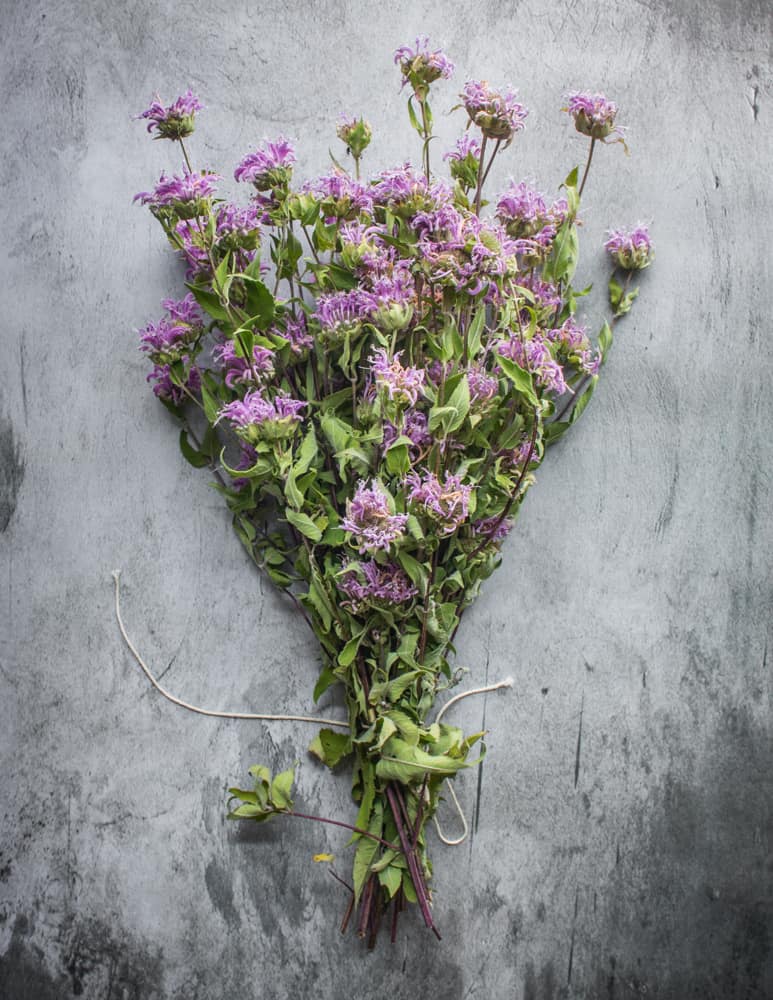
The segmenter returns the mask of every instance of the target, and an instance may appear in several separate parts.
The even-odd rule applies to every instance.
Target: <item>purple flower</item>
[[[194,115],[204,107],[193,93],[189,89],[185,94],[177,98],[175,102],[166,108],[162,105],[159,98],[153,101],[149,108],[134,117],[138,119],[144,119],[148,121],[147,129],[149,133],[156,131],[156,138],[165,138],[173,140],[180,140],[189,136],[194,130]]]
[[[562,300],[559,292],[555,285],[543,281],[534,273],[524,274],[518,277],[518,284],[532,294],[535,307],[539,310],[543,310],[552,316],[562,305]],[[528,315],[526,321],[528,325]]]
[[[452,202],[453,194],[449,186],[442,182],[429,183],[424,175],[416,173],[410,163],[405,163],[404,166],[381,172],[374,181],[371,188],[374,206],[386,208],[404,217],[409,217],[419,211],[431,211],[442,204]]]
[[[458,181],[465,190],[474,187],[477,183],[480,167],[480,157],[481,151],[479,143],[466,132],[462,137],[458,139],[455,148],[444,155],[443,159],[449,162],[451,175],[454,180]]]
[[[391,276],[377,277],[371,281],[371,287],[365,294],[370,303],[370,317],[372,322],[388,333],[394,333],[407,327],[413,315],[415,298],[415,290],[412,276],[406,266],[393,268]]]
[[[482,366],[472,364],[467,373],[471,401],[479,410],[485,408],[490,401],[496,396],[499,386],[499,382],[497,378],[486,371]]]
[[[515,91],[507,90],[501,93],[493,90],[486,81],[467,81],[461,96],[464,105],[472,122],[480,128],[485,137],[510,143],[515,133],[523,129],[528,110],[517,101]]]
[[[379,550],[388,551],[392,543],[402,538],[408,515],[393,513],[393,505],[385,492],[377,485],[367,486],[364,481],[360,481],[353,498],[346,501],[346,516],[341,523],[341,527],[346,531],[351,533],[362,554]]]
[[[322,204],[322,211],[328,225],[337,219],[343,220],[354,219],[362,212],[369,212],[372,207],[372,195],[369,189],[358,181],[351,178],[343,172],[334,171],[333,173],[320,177],[304,186],[304,190],[314,195]]]
[[[502,519],[498,514],[490,517],[477,520],[472,525],[472,531],[475,536],[485,538],[490,544],[496,544],[504,540],[510,532],[513,526],[513,522],[507,518]]]
[[[331,345],[341,343],[347,335],[352,336],[359,333],[363,323],[368,317],[373,304],[360,288],[318,296],[316,310],[311,316],[319,324],[322,337],[325,342]]]
[[[276,396],[273,400],[265,398],[259,390],[247,391],[243,399],[234,401],[220,409],[217,420],[227,418],[234,426],[237,434],[250,443],[255,444],[262,439],[275,440],[292,436],[301,418],[301,412],[307,405],[302,401],[293,399],[281,394]]]
[[[446,161],[461,161],[470,155],[479,161],[481,152],[479,142],[469,134],[465,132],[457,141],[454,149],[444,154],[443,159]]]
[[[225,370],[225,385],[232,389],[237,384],[253,384],[258,380],[262,381],[274,374],[274,352],[258,345],[253,346],[253,355],[252,366],[248,363],[247,359],[238,355],[233,341],[229,340],[221,345],[215,347],[213,351],[213,357]]]
[[[233,466],[234,470],[239,471],[246,471],[252,468],[256,463],[258,459],[258,455],[253,446],[244,441],[240,440],[240,457],[237,464]],[[239,477],[232,479],[231,485],[233,489],[238,491],[249,485],[250,479],[246,477]]]
[[[313,345],[313,340],[308,332],[305,314],[301,312],[297,318],[287,314],[284,323],[284,328],[276,327],[273,331],[288,340],[293,354],[300,357],[305,357],[308,351]]]
[[[540,335],[536,335],[523,343],[518,336],[497,345],[497,349],[500,354],[513,360],[521,367],[534,374],[539,384],[548,391],[560,395],[567,391],[567,387],[562,367],[553,357],[548,343]]]
[[[166,208],[172,209],[181,219],[188,219],[205,214],[209,206],[209,200],[215,192],[215,182],[221,179],[218,175],[206,172],[196,173],[186,171],[182,176],[166,177],[163,172],[158,183],[152,192],[139,192],[133,200],[149,206],[153,212]]]
[[[390,422],[385,420],[382,445],[384,453],[394,442],[398,436],[404,436],[410,439],[411,443],[409,450],[414,461],[433,443],[433,438],[428,429],[428,418],[423,412],[407,408],[402,414],[402,426],[399,428]]]
[[[469,515],[469,503],[472,487],[462,483],[460,478],[448,472],[442,484],[434,473],[425,471],[423,479],[416,473],[411,473],[406,477],[407,499],[419,507],[422,512],[435,521],[441,534],[448,535],[456,531]]]
[[[356,563],[350,563],[344,566],[337,587],[350,599],[341,603],[355,614],[361,613],[370,605],[394,607],[408,602],[418,595],[418,591],[401,568],[392,562],[382,565],[372,559]]]
[[[614,125],[618,109],[617,105],[601,94],[592,95],[585,92],[573,92],[568,95],[566,111],[572,115],[577,131],[594,139],[604,140],[611,134],[616,133],[622,135],[622,128]]]
[[[273,141],[267,141],[255,151],[246,155],[239,163],[233,173],[237,182],[252,183],[258,191],[266,191],[276,188],[285,188],[289,183],[296,158],[294,147],[286,138],[280,137]]]
[[[626,270],[636,270],[648,267],[654,258],[654,247],[649,234],[648,227],[641,223],[631,231],[620,230],[610,231],[604,246],[616,264]]]
[[[403,88],[409,81],[419,99],[424,99],[427,95],[430,84],[440,78],[449,79],[453,73],[454,65],[440,49],[430,50],[428,36],[416,37],[414,49],[406,45],[399,47],[394,53],[394,62],[401,68]]]
[[[380,348],[374,351],[369,360],[376,387],[385,390],[390,400],[403,405],[416,406],[419,395],[423,393],[425,370],[409,367],[403,367],[400,361],[403,351],[397,351],[390,361],[386,349]]]
[[[188,293],[182,301],[167,299],[162,303],[169,315],[154,323],[149,323],[140,333],[140,349],[149,354],[154,363],[158,366],[168,365],[180,359],[189,352],[191,347],[203,333],[204,317],[192,294]]]
[[[155,365],[152,372],[147,376],[147,381],[153,383],[153,392],[160,399],[179,405],[188,398],[186,390],[190,393],[197,393],[201,387],[201,379],[199,370],[195,367],[189,368],[185,374],[181,384],[173,378],[171,365],[167,364]],[[185,356],[180,359],[186,366],[189,362],[189,358]]]
[[[511,185],[497,204],[496,215],[511,237],[520,238],[532,236],[546,226],[550,220],[549,210],[543,195],[531,188],[524,182]]]

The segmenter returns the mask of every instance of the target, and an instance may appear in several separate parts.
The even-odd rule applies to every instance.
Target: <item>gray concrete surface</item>
[[[3,380],[0,407],[0,625],[0,996],[5,1000],[57,1000],[73,996],[119,1000],[220,1000],[225,997],[482,998],[773,998],[771,639],[771,161],[773,8],[760,0],[428,3],[129,3],[2,1]],[[191,146],[197,161],[229,173],[238,157],[263,136],[284,132],[299,140],[301,175],[323,170],[338,111],[365,112],[377,131],[368,164],[386,166],[418,153],[403,123],[404,103],[390,53],[424,31],[456,60],[458,86],[471,75],[518,86],[532,117],[494,176],[494,189],[513,174],[552,189],[584,152],[560,104],[568,87],[602,88],[619,102],[633,155],[600,149],[585,208],[584,274],[604,280],[599,242],[607,226],[650,219],[658,251],[587,417],[544,465],[503,561],[460,631],[459,660],[477,681],[514,674],[514,692],[462,704],[458,722],[491,731],[484,769],[457,782],[474,834],[463,848],[435,847],[435,905],[442,945],[408,921],[397,945],[370,953],[336,929],[346,899],[311,854],[332,849],[347,866],[342,836],[298,821],[248,832],[224,821],[225,788],[257,760],[281,766],[302,757],[299,798],[309,810],[350,816],[346,776],[333,778],[304,757],[309,727],[218,722],[179,712],[151,692],[120,640],[112,614],[111,569],[123,568],[128,628],[173,691],[204,703],[295,712],[308,709],[318,655],[295,616],[247,564],[218,498],[178,454],[174,425],[148,392],[134,332],[179,285],[179,273],[150,217],[129,201],[174,162],[168,145],[150,142],[131,117],[157,91],[170,98],[190,84],[208,105]],[[462,125],[458,116],[437,118],[446,139]],[[594,324],[603,315],[600,295],[585,310]],[[442,90],[449,108],[457,87]]]

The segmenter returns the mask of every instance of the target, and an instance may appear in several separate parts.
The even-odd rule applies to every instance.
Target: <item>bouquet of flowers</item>
[[[354,164],[300,186],[293,184],[294,147],[285,137],[265,142],[238,162],[234,175],[252,194],[243,206],[217,198],[217,174],[193,167],[186,144],[202,105],[190,91],[166,107],[156,100],[141,116],[150,134],[179,144],[184,168],[136,198],[150,210],[187,266],[187,295],[164,301],[165,316],[140,332],[154,393],[181,423],[181,451],[194,466],[213,468],[240,539],[256,563],[292,601],[319,641],[323,658],[313,698],[337,684],[349,709],[346,731],[323,726],[309,748],[328,767],[351,766],[356,816],[349,827],[354,850],[351,900],[346,916],[372,945],[388,910],[394,939],[399,913],[411,902],[434,933],[426,830],[447,781],[483,758],[482,733],[469,734],[431,717],[435,698],[459,679],[449,660],[462,615],[499,562],[501,547],[546,451],[586,409],[611,344],[613,322],[631,308],[630,276],[653,259],[647,228],[610,233],[612,321],[604,324],[595,345],[577,319],[578,210],[595,146],[623,141],[615,104],[600,95],[570,93],[566,110],[589,144],[584,174],[573,168],[555,201],[522,183],[513,183],[488,210],[483,190],[492,165],[522,130],[528,113],[512,91],[469,80],[459,96],[466,131],[444,158],[451,177],[442,180],[432,171],[430,90],[454,70],[445,54],[419,39],[395,52],[422,156],[421,170],[406,164],[362,179],[361,162],[373,134],[365,118],[342,117],[336,130]],[[259,822],[296,811],[292,799],[293,768],[277,775],[256,764],[249,789],[231,788],[231,817]]]

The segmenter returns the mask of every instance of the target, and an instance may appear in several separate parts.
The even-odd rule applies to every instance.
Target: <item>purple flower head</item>
[[[497,205],[496,216],[505,227],[508,234],[515,239],[533,236],[552,221],[551,212],[543,195],[531,188],[523,182],[511,186],[500,199]]]
[[[486,81],[468,81],[460,95],[471,121],[480,128],[484,136],[510,144],[515,133],[523,129],[528,110],[517,101],[515,91],[507,90],[501,93],[493,90]]]
[[[376,387],[385,390],[390,400],[402,405],[415,406],[418,400],[419,395],[423,393],[425,370],[409,367],[403,367],[400,361],[401,351],[396,352],[390,361],[386,349],[380,348],[374,351],[369,360]]]
[[[340,171],[335,171],[304,185],[304,190],[321,202],[321,209],[327,223],[330,224],[336,220],[353,220],[363,212],[370,212],[372,205],[372,196],[369,188]]]
[[[497,394],[499,386],[499,381],[495,376],[490,374],[480,365],[474,364],[468,369],[467,376],[470,393],[471,404],[479,410],[483,410]]]
[[[433,442],[433,438],[428,429],[428,418],[423,412],[407,408],[402,415],[402,425],[400,429],[389,421],[385,421],[382,446],[384,453],[394,442],[401,435],[410,439],[411,443],[409,450],[412,460],[416,460]]]
[[[415,297],[415,291],[413,279],[407,267],[395,267],[389,277],[377,277],[372,281],[370,290],[365,293],[370,301],[370,317],[372,322],[389,334],[405,329],[413,316]]]
[[[226,405],[219,411],[218,420],[226,418],[234,425],[237,434],[249,443],[254,444],[261,440],[277,440],[292,436],[301,420],[301,412],[307,404],[280,394],[272,400],[265,398],[259,390],[247,391],[244,398]]]
[[[404,166],[381,172],[372,183],[371,190],[374,206],[386,208],[404,217],[409,217],[420,211],[432,211],[442,204],[451,202],[453,197],[450,187],[442,182],[429,183],[423,174],[416,173],[410,163],[405,163]]]
[[[347,335],[354,336],[360,332],[364,321],[368,318],[372,304],[366,293],[358,289],[318,296],[316,311],[311,316],[319,324],[321,336],[324,342],[331,345],[343,342]]]
[[[393,513],[390,498],[378,485],[367,486],[364,481],[360,481],[353,498],[346,501],[346,516],[341,523],[341,527],[352,534],[361,554],[380,550],[388,551],[391,545],[403,537],[408,515]]]
[[[452,178],[460,183],[464,190],[468,190],[476,185],[480,168],[480,155],[481,151],[479,143],[466,131],[463,136],[457,140],[455,148],[444,155],[443,159],[449,162]]]
[[[416,37],[415,48],[405,45],[397,49],[394,55],[394,62],[399,66],[402,73],[402,87],[410,83],[416,95],[421,99],[426,98],[430,84],[440,78],[449,79],[454,72],[454,65],[440,49],[430,50],[428,36]]]
[[[560,328],[548,330],[546,336],[548,340],[561,346],[569,353],[574,353],[581,349],[589,346],[586,329],[578,324],[574,317],[570,315]]]
[[[456,531],[467,518],[469,514],[469,503],[472,487],[462,483],[460,478],[448,472],[442,483],[433,472],[425,472],[423,478],[416,473],[411,473],[406,477],[407,499],[438,525],[439,532],[444,535],[449,535]]]
[[[530,292],[534,300],[535,309],[545,312],[551,316],[563,305],[558,289],[552,283],[544,282],[534,273],[519,276],[518,284]],[[525,315],[525,319],[528,325],[528,316]],[[526,300],[531,303],[531,298]]]
[[[252,365],[248,363],[247,359],[238,355],[233,341],[229,340],[213,349],[213,357],[225,370],[225,385],[231,388],[238,384],[253,384],[264,381],[274,375],[274,352],[258,345],[253,346],[253,356]]]
[[[219,175],[207,172],[195,173],[187,171],[181,176],[166,177],[163,172],[158,183],[152,192],[139,192],[133,200],[149,206],[154,213],[164,209],[171,209],[180,219],[188,219],[205,214],[208,209],[210,200],[215,191],[215,182],[220,179]]]
[[[260,229],[262,213],[259,206],[254,202],[244,207],[226,202],[217,206],[216,227],[216,239],[222,250],[242,250],[251,251],[256,249],[260,242]]]
[[[240,440],[240,456],[237,464],[233,466],[234,470],[241,471],[246,471],[252,468],[257,462],[258,455],[254,448],[244,440]],[[238,491],[249,485],[250,479],[247,477],[239,477],[232,479],[231,484],[232,488]]]
[[[610,231],[604,246],[616,264],[626,270],[636,270],[648,267],[654,258],[654,247],[649,234],[648,227],[641,223],[631,231],[620,230]]]
[[[484,538],[490,543],[496,545],[505,539],[510,532],[513,526],[513,522],[507,518],[503,519],[498,515],[476,520],[472,525],[473,535],[479,538]]]
[[[298,357],[305,358],[309,350],[313,345],[313,340],[308,331],[305,313],[301,312],[297,318],[287,314],[284,321],[284,328],[280,327],[274,328],[273,332],[288,340],[292,353]]]
[[[573,92],[568,95],[566,111],[572,115],[577,131],[594,139],[604,140],[611,134],[616,133],[622,136],[622,128],[614,125],[618,109],[617,105],[601,94],[592,95],[585,92]]]
[[[351,117],[342,114],[339,118],[336,128],[336,135],[347,145],[347,150],[358,161],[372,140],[372,129],[369,123],[362,118]]]
[[[144,119],[148,121],[147,128],[148,133],[156,132],[155,138],[166,138],[172,140],[180,140],[187,137],[193,133],[195,112],[201,111],[204,107],[193,93],[189,89],[185,94],[177,98],[174,103],[167,107],[162,106],[158,97],[152,103],[149,108],[134,117],[138,119]]]
[[[179,360],[189,352],[191,347],[203,333],[204,317],[192,294],[188,293],[182,301],[167,299],[162,303],[169,315],[156,323],[149,323],[140,333],[140,349],[148,354],[156,366],[164,366]]]
[[[345,565],[337,586],[348,599],[342,605],[356,614],[361,613],[371,606],[380,606],[395,607],[407,603],[418,595],[418,591],[401,568],[392,562],[382,565],[372,559],[356,563],[352,563]]]
[[[201,379],[199,369],[191,366],[186,372],[181,384],[172,375],[172,366],[168,364],[156,365],[151,373],[147,377],[147,381],[153,383],[153,392],[160,399],[168,401],[175,405],[180,405],[189,398],[185,390],[191,393],[197,393],[201,387]],[[189,358],[185,356],[181,359],[186,366],[189,362]]]
[[[513,360],[521,367],[534,374],[539,385],[550,392],[560,395],[568,390],[562,367],[554,358],[548,342],[538,333],[531,339],[522,342],[520,337],[514,337],[497,345],[497,349],[500,354]]]
[[[296,160],[295,150],[290,141],[282,136],[272,141],[265,141],[261,147],[245,156],[239,163],[233,173],[237,182],[252,183],[258,191],[267,191],[276,188],[285,189],[289,184],[292,173],[292,167]]]

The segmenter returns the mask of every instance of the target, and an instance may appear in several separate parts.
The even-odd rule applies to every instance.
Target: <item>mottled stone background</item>
[[[410,2],[222,3],[1,0],[3,397],[0,403],[0,699],[0,996],[5,1000],[57,1000],[73,996],[120,1000],[220,1000],[227,997],[478,998],[773,998],[771,659],[771,222],[773,7],[763,0],[686,0]],[[658,253],[634,313],[621,327],[603,385],[577,431],[550,454],[495,576],[460,631],[459,660],[477,681],[513,674],[514,691],[462,703],[455,720],[490,732],[486,765],[456,782],[474,833],[462,848],[435,847],[435,909],[442,945],[408,919],[395,946],[368,953],[336,930],[346,896],[311,854],[329,849],[345,857],[344,836],[297,820],[248,830],[224,822],[225,788],[257,760],[284,767],[301,756],[299,799],[308,810],[350,816],[346,775],[333,777],[304,756],[311,727],[210,721],[176,709],[151,692],[122,643],[113,618],[111,569],[124,570],[126,623],[172,691],[213,706],[308,712],[318,655],[299,622],[246,561],[220,500],[178,453],[174,423],[150,395],[134,330],[157,315],[161,298],[180,290],[180,273],[153,221],[130,198],[176,164],[171,145],[150,142],[132,116],[158,90],[169,99],[190,84],[208,105],[191,145],[196,161],[226,173],[259,138],[284,132],[300,142],[300,176],[324,170],[338,112],[365,112],[375,125],[371,167],[417,157],[391,52],[425,30],[457,61],[457,81],[439,88],[434,109],[450,108],[461,83],[471,75],[517,86],[532,115],[492,177],[495,190],[513,174],[553,190],[586,149],[559,108],[569,87],[602,89],[618,100],[632,149],[600,148],[585,200],[583,277],[598,282],[584,312],[595,327],[603,317],[602,235],[608,226],[651,220]],[[441,151],[462,126],[462,116],[438,114]]]

